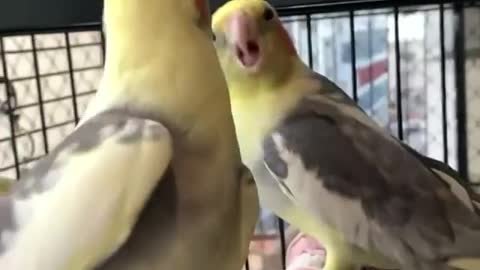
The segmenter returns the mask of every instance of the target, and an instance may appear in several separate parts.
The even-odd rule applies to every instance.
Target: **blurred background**
[[[473,187],[480,184],[480,1],[396,1],[380,0],[372,1],[272,0],[305,63],[334,81],[351,96],[383,127],[425,155],[445,162],[458,171]],[[104,38],[101,32],[101,1],[68,1],[48,0],[52,5],[25,0],[0,4],[0,175],[17,178],[70,133],[81,116],[87,104],[98,88],[104,61]],[[285,269],[286,247],[299,231],[281,222],[267,209],[262,209],[261,218],[257,226],[256,235],[251,244],[248,269]],[[212,7],[216,7],[223,1],[212,1]]]

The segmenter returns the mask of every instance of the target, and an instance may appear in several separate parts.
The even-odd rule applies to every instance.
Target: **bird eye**
[[[215,43],[216,40],[216,36],[215,33],[212,33],[212,39]]]
[[[267,7],[265,10],[263,15],[264,19],[268,21],[273,19],[274,17],[274,13],[272,9]]]

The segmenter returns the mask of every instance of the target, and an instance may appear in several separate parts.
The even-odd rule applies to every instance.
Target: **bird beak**
[[[242,67],[248,69],[255,69],[261,63],[261,49],[260,47],[258,25],[255,19],[244,12],[233,13],[228,22],[228,31],[229,35],[227,38],[235,56]]]

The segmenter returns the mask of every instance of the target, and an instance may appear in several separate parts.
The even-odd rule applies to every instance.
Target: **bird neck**
[[[258,145],[262,143],[266,135],[270,133],[284,118],[305,94],[311,87],[303,70],[299,69],[281,84],[273,84],[261,80],[237,82],[229,81],[229,88],[231,100],[233,118],[243,160],[248,164],[258,159],[260,153]]]
[[[291,92],[298,92],[298,88],[296,87],[306,76],[308,69],[300,59],[293,59],[294,61],[289,61],[288,69],[280,71],[281,70],[273,68],[256,74],[242,74],[238,77],[236,72],[226,73],[231,99],[244,102],[255,102],[255,100],[276,99],[282,99],[284,95],[296,94]]]
[[[173,20],[166,20],[162,23],[154,24],[150,27],[140,27],[136,21],[132,25],[120,23],[115,25],[106,19],[106,55],[105,68],[98,95],[99,103],[106,108],[127,104],[146,109],[167,116],[170,121],[188,126],[199,119],[206,118],[216,110],[224,110],[223,106],[229,106],[228,92],[219,65],[213,45],[208,34],[197,26],[193,20],[177,19],[170,15]],[[212,106],[212,99],[219,101],[217,106]],[[202,106],[210,109],[199,110]],[[128,21],[128,16],[124,19]]]

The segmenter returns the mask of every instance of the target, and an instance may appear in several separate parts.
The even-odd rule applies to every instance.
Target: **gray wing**
[[[408,151],[439,177],[443,181],[448,184],[454,193],[458,196],[460,196],[463,201],[470,205],[469,208],[473,208],[476,213],[480,215],[480,195],[473,190],[468,184],[466,180],[461,177],[458,172],[457,172],[447,164],[421,154],[403,142],[400,142],[404,148]],[[337,103],[350,108],[354,111],[356,111],[367,116],[367,113],[360,107],[337,85],[326,77],[313,71],[310,76],[321,85],[322,95],[326,96]]]
[[[453,193],[457,195],[465,204],[479,215],[480,215],[480,195],[473,190],[469,185],[467,181],[461,177],[459,173],[449,166],[449,165],[437,160],[423,155],[417,152],[416,150],[405,144],[403,144],[404,148],[415,156],[427,167],[433,172],[442,180],[446,182],[449,186]]]
[[[98,214],[93,209],[88,210],[90,204],[85,201],[97,198],[102,201],[97,204],[105,207],[100,210],[107,219],[105,221],[91,222],[90,230],[98,231],[109,227],[108,215],[116,215],[115,200],[128,200],[125,213],[135,215],[136,207],[146,200],[151,186],[158,182],[171,159],[171,139],[168,131],[158,120],[121,110],[112,110],[93,117],[81,125],[51,152],[36,163],[34,167],[14,185],[8,195],[0,197],[0,266],[2,257],[14,245],[26,248],[32,248],[36,243],[27,243],[25,228],[29,226],[28,233],[33,233],[32,226],[43,226],[39,216],[46,214],[37,209],[40,205],[46,209],[55,209],[59,211],[48,214],[58,223],[60,219],[66,217],[65,213],[76,211],[80,214],[93,215]],[[68,199],[68,195],[61,195],[63,191],[79,196],[83,195],[86,199],[78,199],[79,204],[83,204],[82,209],[66,204],[62,208],[60,200]],[[125,185],[139,172],[144,182],[132,182],[130,194],[124,193]],[[86,184],[61,184],[66,179],[91,181]],[[94,195],[102,191],[108,193],[101,199]],[[65,230],[61,233],[65,233],[71,229],[55,226]],[[62,192],[58,191],[56,187],[61,187]],[[59,245],[57,252],[62,252]],[[21,234],[23,242],[18,239]],[[73,246],[72,242],[66,246]]]
[[[441,181],[395,139],[384,132],[356,108],[346,103],[340,103],[323,95],[312,95],[301,102],[298,107],[264,142],[265,163],[276,177],[279,184],[295,203],[305,209],[325,223],[339,230],[352,244],[368,250],[376,250],[391,258],[404,261],[420,256],[426,260],[437,259],[455,255],[462,252],[479,253],[465,243],[467,238],[480,233],[480,220],[452,194],[445,183]]]

